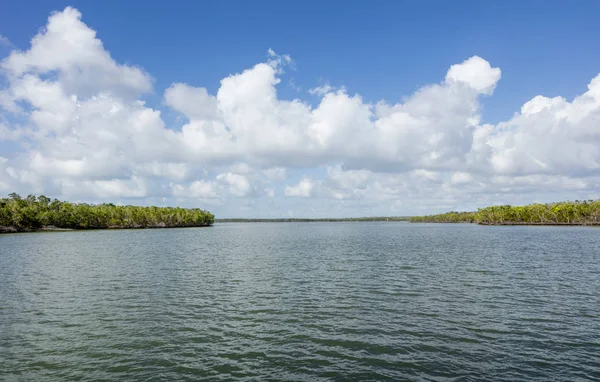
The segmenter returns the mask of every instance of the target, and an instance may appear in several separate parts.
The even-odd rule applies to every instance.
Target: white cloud
[[[216,179],[220,182],[229,186],[229,192],[234,195],[239,197],[248,196],[254,191],[249,181],[246,176],[237,174],[230,172],[218,174]]]
[[[498,68],[492,68],[489,62],[478,56],[474,56],[459,64],[452,65],[448,71],[446,77],[446,81],[449,83],[463,83],[483,94],[491,94],[495,87],[501,76],[501,70]]]
[[[147,74],[138,68],[125,65],[118,65],[104,48],[102,42],[96,38],[96,32],[90,28],[81,21],[81,12],[68,6],[63,12],[54,13],[49,17],[47,26],[31,40],[31,48],[25,52],[14,51],[2,63],[1,67],[9,76],[22,77],[27,73],[40,74],[51,74],[58,71],[58,78],[62,88],[67,94],[81,94],[88,95],[108,89],[124,93],[140,94],[151,90],[151,79]]]
[[[170,186],[173,196],[187,198],[219,198],[219,187],[213,182],[200,180],[190,183],[188,187],[178,184],[171,184]]]
[[[207,199],[223,200],[223,208],[261,203],[273,211],[295,210],[293,203],[303,203],[303,198],[328,204],[329,208],[341,203],[355,211],[385,210],[390,206],[415,210],[490,202],[496,200],[522,200],[524,192],[541,197],[580,198],[597,194],[600,165],[600,75],[591,80],[587,91],[571,100],[560,97],[537,96],[526,102],[510,120],[493,125],[481,121],[481,97],[492,95],[502,72],[477,55],[450,67],[440,82],[424,86],[400,103],[379,102],[374,104],[345,89],[323,85],[308,91],[319,98],[315,105],[299,99],[285,100],[278,93],[284,69],[293,64],[292,58],[269,49],[265,61],[222,79],[215,95],[204,87],[176,82],[164,90],[163,105],[184,116],[182,125],[168,126],[160,110],[140,100],[140,96],[152,90],[152,78],[140,67],[116,63],[92,29],[83,23],[79,11],[69,7],[50,16],[47,25],[32,39],[30,49],[13,52],[0,63],[6,86],[0,89],[0,141],[19,146],[0,161],[0,190],[43,193],[82,199],[147,198]],[[308,174],[297,183],[291,180],[301,171]]]
[[[463,172],[457,172],[452,174],[451,178],[451,182],[456,185],[469,183],[473,181],[473,178],[471,174]]]
[[[190,170],[188,165],[184,163],[174,163],[153,161],[134,165],[133,170],[135,173],[150,177],[165,178],[170,180],[181,181],[185,179],[188,175]]]
[[[266,62],[269,66],[273,67],[275,71],[279,74],[283,73],[282,65],[286,65],[290,66],[293,65],[293,61],[290,55],[286,54],[281,55],[276,53],[273,49],[269,48],[267,52],[268,58],[267,62]]]
[[[185,84],[177,83],[172,85],[165,92],[165,101],[167,105],[190,118],[195,120],[200,119],[210,120],[217,119],[219,115],[217,107],[217,103],[216,98],[208,94],[206,88],[195,88]]]
[[[311,94],[315,95],[322,96],[335,90],[335,88],[328,84],[324,84],[324,85],[313,88],[308,91]]]
[[[305,177],[299,181],[299,183],[293,186],[286,186],[284,192],[286,196],[297,197],[302,197],[306,198],[312,196],[317,187],[317,183]]]
[[[92,180],[87,180],[80,182],[74,182],[67,180],[63,181],[62,188],[63,194],[71,198],[87,198],[91,197],[103,199],[118,198],[141,198],[149,196],[146,180],[135,176],[129,179]]]
[[[189,188],[191,197],[210,198],[217,198],[218,196],[217,187],[212,182],[200,181],[195,181],[190,184]]]
[[[490,147],[489,159],[494,172],[504,174],[575,174],[597,174],[600,170],[600,107],[600,74],[589,83],[587,92],[577,97],[571,102],[561,97],[549,98],[538,95],[523,105],[520,112],[510,120],[499,124],[493,129],[486,132],[485,137]]]

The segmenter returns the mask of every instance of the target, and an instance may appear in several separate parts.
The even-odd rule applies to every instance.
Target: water
[[[0,235],[0,380],[112,380],[151,381],[184,380],[404,380],[427,381],[600,380],[600,229],[577,227],[484,227],[473,225],[433,225],[397,223],[349,223],[219,224],[210,228],[68,232]]]

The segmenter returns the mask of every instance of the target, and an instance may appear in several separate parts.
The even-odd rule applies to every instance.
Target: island
[[[148,206],[150,207],[128,205],[122,206],[110,203],[97,205],[81,203],[71,203],[49,198],[43,195],[38,197],[31,195],[24,198],[12,192],[9,197],[0,199],[0,233],[51,230],[111,229],[142,228],[200,227],[211,226],[214,222],[214,215],[207,211],[197,208],[164,207]]]

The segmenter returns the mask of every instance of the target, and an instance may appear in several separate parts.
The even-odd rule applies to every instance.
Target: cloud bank
[[[420,88],[401,103],[367,102],[358,94],[324,85],[307,91],[319,100],[315,105],[299,99],[281,100],[276,89],[292,60],[269,49],[265,61],[222,79],[215,95],[197,84],[174,83],[163,91],[163,106],[181,115],[181,125],[167,125],[160,108],[147,106],[143,96],[163,90],[153,88],[153,77],[140,67],[116,62],[77,10],[69,7],[50,16],[47,24],[31,41],[31,46],[25,51],[13,50],[0,64],[5,85],[0,91],[0,192],[41,193],[70,200],[170,204],[202,206],[226,216],[346,216],[384,214],[414,214],[495,204],[598,197],[600,174],[600,75],[590,80],[586,92],[574,98],[536,96],[521,107],[510,120],[493,125],[481,121],[482,100],[491,96],[502,77],[501,70],[478,55],[451,66],[438,82]]]

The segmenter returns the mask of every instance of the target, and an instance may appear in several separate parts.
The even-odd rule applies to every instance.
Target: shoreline
[[[583,226],[596,227],[600,226],[600,222],[594,223],[595,222],[577,223],[548,222],[510,222],[496,223],[474,222],[468,222],[436,221],[410,221],[410,223],[415,224],[470,224],[486,226]]]
[[[579,223],[557,222],[516,222],[494,223],[485,223],[482,222],[478,223],[473,223],[478,225],[499,226],[600,226],[600,222],[589,222]]]
[[[0,226],[0,234],[25,233],[48,232],[64,232],[81,231],[104,230],[133,230],[156,229],[188,228],[207,228],[212,226],[212,224],[206,224],[204,225],[174,226],[151,226],[129,227],[102,227],[80,228],[63,228],[51,226],[42,227],[37,229],[18,229],[14,227]]]
[[[232,219],[227,218],[223,219],[215,219],[215,223],[294,223],[298,222],[300,223],[323,222],[393,222],[408,222],[409,218],[338,218],[324,218],[312,219],[308,218],[304,219],[303,218],[283,219]]]
[[[298,222],[302,223],[325,222],[403,222],[407,222],[413,224],[472,224],[486,226],[600,226],[600,222],[568,223],[564,222],[514,222],[492,223],[478,222],[456,221],[410,221],[410,219],[368,219],[370,218],[362,219],[337,219],[332,219],[215,219],[215,223],[293,223]]]

